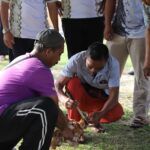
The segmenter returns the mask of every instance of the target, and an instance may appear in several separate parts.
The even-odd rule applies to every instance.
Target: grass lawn
[[[8,60],[2,60],[4,61],[0,61],[0,70],[5,66],[8,64]]]
[[[85,130],[85,135],[87,139],[87,141],[85,144],[81,144],[77,147],[75,148],[71,147],[66,144],[65,144],[60,147],[56,149],[61,150],[150,150],[150,127],[148,126],[140,129],[136,129],[136,130],[130,128],[128,125],[132,116],[132,101],[133,85],[134,77],[132,76],[127,75],[126,73],[129,69],[131,66],[131,62],[129,58],[128,60],[125,69],[124,73],[121,79],[120,96],[119,100],[122,105],[123,105],[125,113],[123,117],[120,121],[110,124],[103,125],[107,128],[105,133],[97,134],[92,131],[90,127]],[[65,52],[62,57],[61,61],[56,66],[52,68],[52,71],[56,80],[58,76],[60,71],[64,65],[67,61],[66,52]],[[5,65],[7,64],[7,61],[2,61],[4,62],[0,62],[0,69]]]

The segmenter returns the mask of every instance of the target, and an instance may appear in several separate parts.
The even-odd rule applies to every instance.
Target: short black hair
[[[107,46],[100,42],[95,42],[93,43],[88,47],[87,52],[87,57],[89,57],[94,60],[98,60],[105,59],[107,62],[107,60],[109,57],[109,52]]]

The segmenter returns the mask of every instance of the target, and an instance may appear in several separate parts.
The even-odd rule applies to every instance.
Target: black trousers
[[[64,33],[65,38],[67,46],[68,54],[68,58],[69,58],[75,54],[82,51],[87,49],[90,44],[97,41],[103,42],[104,23],[104,18],[102,17],[97,17],[97,18],[79,19],[71,19],[63,18],[62,21],[62,26]]]
[[[34,41],[36,40],[32,39],[18,38],[14,38],[15,42],[14,46],[13,44],[13,49],[11,50],[9,50],[9,55],[10,61],[11,61],[17,57],[24,54],[28,52],[31,52],[32,51],[34,46]]]
[[[0,150],[12,150],[13,147],[17,144],[20,139],[23,139],[23,142],[19,149],[20,150],[49,150],[51,140],[53,133],[57,120],[58,114],[58,110],[56,105],[50,98],[44,97],[38,97],[40,98],[36,98],[19,102],[19,103],[14,104],[8,108],[4,112],[0,117]]]

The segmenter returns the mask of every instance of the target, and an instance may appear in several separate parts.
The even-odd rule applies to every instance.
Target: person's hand
[[[67,100],[65,104],[65,106],[67,109],[76,108],[77,105],[78,107],[78,102],[75,100],[73,100],[69,98],[67,98]]]
[[[143,68],[145,78],[148,80],[148,78],[150,75],[150,64],[145,63],[144,66],[144,70]]]
[[[150,5],[150,0],[142,0],[144,4],[149,5]]]
[[[13,34],[9,31],[8,32],[4,34],[3,39],[4,37],[4,42],[7,47],[11,49],[13,49],[13,45],[15,44],[14,39],[14,38]]]
[[[89,122],[93,124],[98,124],[100,119],[101,118],[103,114],[100,112],[95,112],[89,115]]]
[[[72,141],[72,140],[74,136],[73,132],[70,128],[66,127],[62,132],[63,137],[68,140]]]
[[[112,39],[112,29],[111,25],[109,26],[105,26],[104,31],[104,37],[107,41],[111,41]]]

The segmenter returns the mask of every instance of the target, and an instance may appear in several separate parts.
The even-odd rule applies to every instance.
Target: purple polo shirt
[[[56,92],[54,86],[54,80],[51,72],[49,68],[45,65],[37,58],[36,57],[32,57],[28,54],[16,58],[19,59],[17,60],[24,58],[22,57],[27,57],[28,59],[23,60],[20,62],[2,71],[0,71],[0,114],[9,106],[16,102],[35,97],[42,96],[56,96]]]

